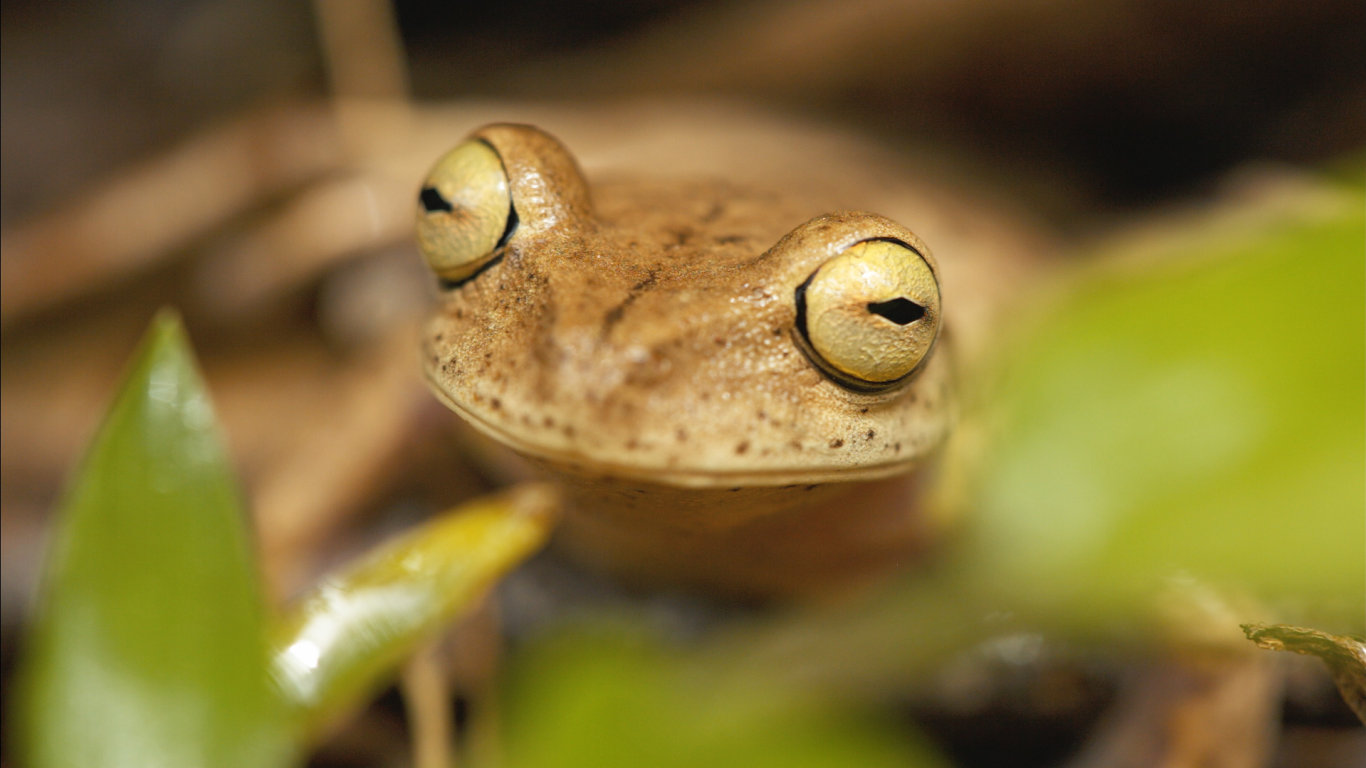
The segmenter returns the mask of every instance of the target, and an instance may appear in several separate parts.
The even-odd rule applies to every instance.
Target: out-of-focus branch
[[[391,2],[387,0],[314,0],[313,4],[333,98],[333,108],[348,154],[353,158],[368,157],[409,129],[408,109],[409,91],[406,57]]]
[[[156,266],[202,233],[228,221],[258,201],[302,183],[338,165],[341,147],[328,113],[314,107],[296,106],[251,114],[198,137],[73,199],[70,203],[0,237],[4,257],[0,264],[0,322],[7,325],[16,319],[75,298],[96,288]]]

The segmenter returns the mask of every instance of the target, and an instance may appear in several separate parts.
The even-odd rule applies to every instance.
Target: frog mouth
[[[938,449],[925,453],[912,453],[884,461],[833,463],[823,465],[789,466],[731,469],[703,466],[672,465],[661,461],[642,461],[628,462],[576,446],[557,446],[508,429],[502,424],[488,419],[484,414],[457,401],[428,375],[428,383],[435,396],[471,428],[501,446],[529,459],[578,476],[610,478],[698,490],[821,484],[876,480],[910,472],[923,464]]]

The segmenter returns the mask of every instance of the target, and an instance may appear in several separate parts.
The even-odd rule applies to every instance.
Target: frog
[[[939,267],[928,245],[909,228],[877,213],[831,208],[825,197],[788,187],[638,174],[589,180],[570,150],[550,133],[530,125],[495,123],[476,130],[436,162],[417,195],[417,243],[440,294],[421,340],[425,376],[435,396],[459,416],[484,460],[519,477],[550,479],[566,499],[555,542],[571,559],[630,582],[760,599],[813,595],[874,582],[922,558],[936,537],[937,523],[918,501],[955,421],[953,344],[945,326]]]

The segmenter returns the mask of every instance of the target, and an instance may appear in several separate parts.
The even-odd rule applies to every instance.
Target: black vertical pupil
[[[924,317],[925,313],[925,308],[903,297],[899,297],[888,301],[880,302],[872,302],[867,305],[868,311],[885,318],[901,326],[907,325]]]
[[[424,187],[420,193],[419,199],[423,207],[428,213],[440,211],[445,212],[449,212],[453,211],[453,207],[451,203],[443,197],[439,191],[433,187]]]

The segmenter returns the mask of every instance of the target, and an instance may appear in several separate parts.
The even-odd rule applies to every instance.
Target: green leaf
[[[523,768],[626,767],[811,768],[853,766],[941,767],[947,764],[904,727],[865,710],[851,707],[752,668],[734,676],[706,655],[671,651],[636,629],[600,625],[594,628],[541,641],[516,657],[510,671],[503,723],[505,763]]]
[[[1001,395],[1003,417],[995,448],[983,459],[978,488],[975,565],[982,580],[1022,605],[1048,603],[1080,615],[1129,610],[1166,580],[1188,577],[1333,622],[1356,622],[1363,599],[1363,491],[1366,475],[1363,393],[1366,389],[1366,263],[1362,254],[1366,225],[1360,191],[1315,189],[1272,211],[1242,211],[1230,218],[1210,221],[1148,246],[1154,262],[1140,272],[1131,262],[1079,281],[1066,301],[1014,344]]]
[[[551,529],[559,498],[546,486],[525,485],[508,492],[476,499],[402,536],[362,558],[340,574],[330,577],[307,595],[275,627],[272,671],[275,684],[305,732],[314,732],[355,707],[442,625],[476,605],[498,578],[542,547]]]
[[[210,405],[178,317],[165,312],[155,320],[105,422],[61,504],[53,533],[38,610],[23,661],[20,737],[27,764],[38,768],[78,766],[217,766],[230,767],[287,765],[289,749],[267,673],[262,600],[241,506]]]

